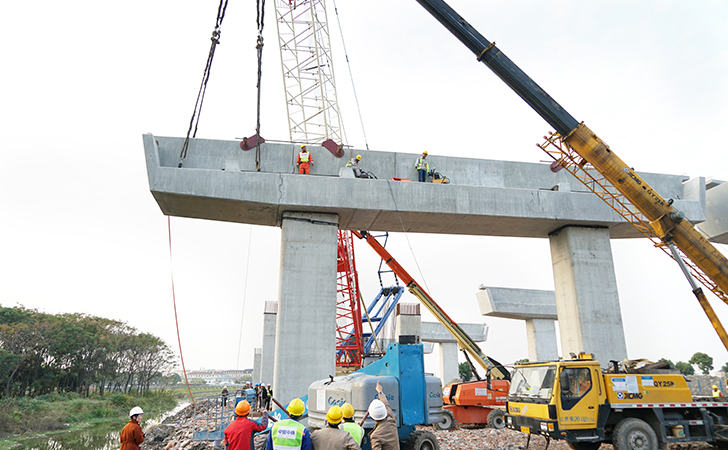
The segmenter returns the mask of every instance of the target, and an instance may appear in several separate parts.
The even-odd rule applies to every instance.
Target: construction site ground
[[[142,450],[196,450],[219,449],[224,448],[224,443],[215,448],[215,443],[207,441],[192,441],[193,431],[202,431],[206,425],[204,420],[196,419],[194,413],[194,408],[191,404],[175,415],[168,418],[161,424],[149,428],[143,427],[146,435],[145,442],[141,445]],[[507,429],[474,428],[462,426],[449,431],[440,431],[430,427],[419,427],[433,432],[437,437],[441,450],[524,450],[527,443],[527,435],[522,433]],[[693,444],[675,444],[668,447],[673,450],[706,450],[713,447],[705,443],[695,443]],[[533,435],[529,446],[530,450],[546,450],[546,439],[540,436]],[[571,450],[565,441],[553,441],[548,446],[549,450]],[[265,440],[268,434],[261,434],[255,437],[256,450],[261,450],[265,448]],[[611,445],[603,444],[599,450],[614,450]]]

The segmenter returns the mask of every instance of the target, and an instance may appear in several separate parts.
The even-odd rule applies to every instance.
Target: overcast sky
[[[172,302],[167,222],[149,191],[141,135],[185,136],[209,49],[218,1],[131,0],[123,3],[33,1],[4,3],[0,8],[2,118],[0,302],[3,306],[21,305],[50,313],[79,312],[119,320],[161,337],[178,351]],[[725,133],[728,117],[728,3],[721,1],[578,1],[450,0],[450,5],[517,64],[579,121],[585,121],[623,160],[640,171],[728,180],[728,146]],[[548,158],[536,145],[551,128],[414,1],[340,1],[336,3],[370,149],[501,160],[537,162]],[[262,304],[278,296],[280,229],[172,217],[173,266],[182,344],[187,368],[251,368],[254,348],[262,346]],[[475,297],[479,285],[553,290],[553,277],[548,240],[404,234],[393,234],[388,248],[456,321],[489,323],[490,331],[485,353],[506,364],[527,356],[525,328],[522,322],[481,317]],[[629,357],[686,361],[697,350],[714,356],[716,369],[728,361],[728,356],[675,263],[643,239],[611,241]],[[255,2],[231,1],[228,6],[197,137],[231,139],[254,135],[256,119]],[[266,10],[261,134],[269,139],[289,139],[272,0]],[[348,144],[365,147],[332,0],[327,1],[339,96]],[[376,257],[367,246],[357,245],[356,254],[363,294],[369,302],[379,289]],[[728,321],[728,307],[711,297],[719,317]],[[428,371],[440,370],[428,357]]]

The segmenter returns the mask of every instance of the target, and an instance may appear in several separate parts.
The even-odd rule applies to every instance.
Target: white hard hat
[[[387,411],[386,407],[382,401],[375,399],[370,404],[368,411],[370,416],[376,421],[382,420],[387,417]]]
[[[131,417],[135,415],[143,414],[144,413],[141,407],[136,406],[131,409],[129,413],[129,417]]]

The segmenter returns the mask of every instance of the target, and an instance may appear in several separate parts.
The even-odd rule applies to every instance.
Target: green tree
[[[528,363],[529,361],[530,360],[527,358],[516,360],[514,364],[521,364]]]
[[[704,375],[708,375],[713,368],[713,358],[704,353],[700,352],[696,352],[689,361],[690,364],[697,365]]]
[[[728,374],[728,362],[727,362],[721,367],[721,371],[722,371],[727,374]]]
[[[696,372],[695,371],[692,365],[688,363],[680,361],[675,364],[675,367],[679,370],[681,374],[686,375],[692,375]]]
[[[668,363],[670,368],[672,369],[676,368],[675,364],[670,360],[665,358],[661,358],[659,361],[659,362],[663,362],[663,361]]]
[[[473,373],[471,368],[468,362],[464,362],[459,364],[458,368],[459,370],[459,374],[460,378],[464,381],[468,381],[473,377]]]

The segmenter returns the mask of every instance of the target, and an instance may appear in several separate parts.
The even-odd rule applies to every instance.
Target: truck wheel
[[[601,446],[601,442],[569,442],[568,445],[574,450],[597,450]]]
[[[487,423],[488,427],[496,429],[501,429],[505,428],[505,418],[504,420],[505,412],[499,409],[494,409],[488,414],[487,419]]]
[[[412,432],[404,444],[403,449],[406,450],[440,450],[439,444],[435,435],[431,431],[418,430],[413,432]]]
[[[435,428],[442,431],[449,431],[453,429],[455,425],[454,417],[451,411],[444,409],[443,412],[443,418],[441,422],[434,424]]]
[[[619,422],[614,429],[612,438],[612,442],[616,450],[657,450],[658,446],[657,437],[655,432],[645,421],[635,418],[628,418]]]

